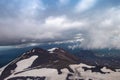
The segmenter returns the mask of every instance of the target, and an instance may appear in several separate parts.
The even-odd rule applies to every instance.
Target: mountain
[[[120,69],[114,69],[103,66],[91,66],[81,62],[81,60],[75,56],[67,52],[63,49],[59,48],[54,48],[46,50],[39,48],[34,48],[31,50],[26,52],[22,55],[11,62],[7,65],[0,69],[0,80],[120,80]]]

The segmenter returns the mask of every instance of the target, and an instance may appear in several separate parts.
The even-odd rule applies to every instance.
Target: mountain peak
[[[58,73],[62,73],[60,71],[60,69],[67,67],[66,68],[70,67],[67,65],[78,63],[78,62],[77,58],[76,60],[74,56],[66,52],[65,54],[64,53],[65,51],[59,48],[54,48],[47,50],[49,51],[39,48],[33,48],[32,50],[28,51],[21,56],[16,59],[9,64],[7,66],[3,71],[1,75],[0,79],[4,79],[4,78],[9,76],[14,73],[16,74],[19,73],[23,72],[29,69],[40,68],[45,68],[43,67],[49,68],[53,68],[58,70]],[[51,54],[51,51],[53,51],[53,54]],[[68,55],[70,56],[68,56],[64,55],[67,54]],[[61,52],[62,51],[64,52]]]
[[[4,67],[0,70],[0,80],[19,80],[17,79],[24,80],[29,80],[27,79],[34,80],[69,80],[104,80],[114,80],[115,77],[117,79],[115,80],[119,80],[120,78],[119,70],[113,71],[112,70],[105,67],[97,66],[92,66],[81,63],[79,63],[80,61],[77,57],[65,51],[64,49],[60,48],[54,48],[46,50],[45,49],[37,48],[33,48],[32,50],[28,51],[21,56],[17,58]],[[98,73],[100,74],[95,74]],[[102,75],[105,74],[107,75]],[[117,76],[114,76],[115,75]]]
[[[54,53],[55,49],[56,50],[60,48],[52,48],[50,49],[47,50],[51,53]]]

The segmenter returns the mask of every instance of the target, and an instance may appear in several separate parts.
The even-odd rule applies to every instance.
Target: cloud
[[[17,18],[13,19],[4,19],[4,21],[0,19],[0,23],[2,27],[1,28],[0,30],[2,34],[0,34],[0,38],[7,39],[21,39],[21,43],[22,42],[24,41],[22,40],[29,41],[25,39],[35,40],[35,41],[38,40],[42,42],[46,40],[47,41],[54,40],[58,39],[56,40],[66,37],[66,38],[69,36],[64,35],[63,37],[63,35],[65,31],[69,31],[71,29],[77,29],[83,26],[84,24],[84,22],[76,21],[71,20],[65,16],[61,16],[53,17],[55,16],[50,16],[45,19],[44,20],[43,22],[34,20],[35,19],[23,19],[25,20]],[[8,28],[11,27],[13,28]]]
[[[45,21],[42,25],[44,26],[44,30],[43,31],[47,30],[47,31],[53,33],[50,35],[54,35],[53,39],[58,38],[67,37],[67,38],[71,37],[70,35],[75,35],[72,37],[74,37],[78,34],[80,33],[82,34],[82,38],[84,39],[80,45],[79,47],[85,48],[88,49],[94,49],[107,48],[111,48],[120,49],[120,44],[119,46],[120,40],[120,22],[119,24],[120,18],[120,9],[119,7],[115,8],[117,7],[113,7],[106,10],[103,10],[102,15],[100,14],[102,13],[98,13],[91,15],[93,16],[87,17],[83,20],[84,19],[80,19],[74,20],[66,16],[59,16],[55,17],[51,16],[45,19]],[[69,35],[63,33],[66,32],[69,34]],[[73,33],[75,31],[77,34]],[[79,37],[79,36],[80,35],[76,36]],[[46,33],[48,32],[44,32]],[[70,33],[71,31],[72,33]],[[80,36],[81,38],[81,35]]]
[[[84,22],[82,21],[75,21],[71,20],[65,16],[53,17],[52,16],[48,17],[45,21],[45,24],[44,25],[48,28],[54,29],[58,31],[71,29],[73,28],[76,29],[74,28],[79,28],[83,26],[84,24]]]
[[[70,0],[59,0],[60,4],[62,5],[66,5]]]
[[[76,6],[75,7],[75,11],[78,12],[82,12],[87,10],[94,6],[94,5],[96,1],[97,0],[80,0]]]
[[[0,8],[1,6],[0,11],[0,18],[4,18],[2,19],[7,18],[13,18],[17,17],[22,18],[29,18],[27,17],[32,18],[36,17],[36,16],[38,13],[39,12],[46,10],[46,6],[44,4],[42,0],[10,0],[12,1],[5,0],[1,0],[0,3]]]
[[[79,35],[76,37],[76,36],[78,33],[82,34],[82,38],[84,39],[80,45],[77,45],[77,47],[88,48],[86,49],[105,48],[116,48],[120,49],[120,44],[119,46],[120,40],[120,22],[119,24],[120,18],[120,9],[118,6],[112,7],[108,7],[104,9],[94,10],[90,13],[87,13],[87,10],[91,8],[95,5],[96,1],[97,0],[80,0],[78,4],[69,2],[71,6],[70,7],[68,11],[63,9],[63,13],[61,10],[61,7],[57,6],[53,10],[53,6],[49,6],[52,8],[46,8],[45,4],[46,6],[45,2],[41,2],[44,0],[30,0],[27,4],[25,0],[18,0],[16,1],[20,1],[20,2],[19,6],[16,5],[16,7],[21,7],[17,10],[16,9],[18,8],[13,8],[11,9],[3,7],[5,10],[2,11],[6,12],[5,14],[4,12],[5,17],[3,17],[0,13],[0,44],[10,42],[16,43],[17,42],[25,43],[26,42],[36,42],[55,41],[62,40],[71,39],[79,37]],[[78,14],[74,13],[73,9],[80,13]],[[8,11],[13,11],[12,15],[9,14]],[[6,16],[7,13],[11,17],[6,17]],[[83,14],[80,12],[85,12],[88,14]],[[17,15],[17,17],[16,17],[14,13],[18,14]],[[64,3],[65,0],[62,3],[62,0],[60,4]],[[11,4],[12,5],[15,7],[15,5]],[[59,9],[59,10],[56,9],[60,8]],[[75,6],[73,5],[76,4]]]
[[[80,36],[80,38],[82,34],[82,39],[84,39],[80,45],[76,45],[77,47],[81,47],[86,49],[90,49],[109,48],[113,48],[120,49],[120,44],[119,46],[120,40],[120,22],[119,24],[120,18],[120,11],[119,7],[115,8],[114,7],[103,11],[101,16],[101,13],[94,13],[96,14],[89,16],[91,17],[86,17],[83,19],[77,19],[75,20],[71,18],[68,16],[63,15],[61,16],[49,16],[44,19],[43,20],[43,21],[32,19],[21,19],[17,18],[11,19],[0,19],[0,26],[1,24],[0,33],[1,31],[0,38],[1,42],[5,42],[5,40],[9,41],[15,39],[21,40],[21,43],[24,39],[26,42],[30,41],[34,41],[38,40],[40,42],[51,41],[67,39],[74,38],[77,34],[81,34]],[[79,35],[77,36],[78,38],[79,36]],[[2,40],[3,38],[4,40]],[[10,28],[11,27],[13,28]],[[75,45],[74,46],[75,48]]]
[[[120,40],[120,22],[119,24],[120,16],[120,9],[118,8],[113,8],[109,9],[102,14],[103,15],[98,14],[93,17],[91,21],[90,20],[89,18],[89,23],[87,23],[91,26],[87,26],[86,30],[83,31],[87,34],[83,37],[85,38],[81,45],[81,47],[90,49],[107,48],[113,48],[120,49],[120,44],[119,46]]]

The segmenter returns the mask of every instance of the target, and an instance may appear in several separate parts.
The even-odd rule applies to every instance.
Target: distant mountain
[[[120,69],[111,69],[104,66],[91,66],[84,63],[82,63],[82,61],[80,59],[73,55],[60,48],[54,48],[46,50],[39,48],[35,48],[25,53],[19,57],[14,60],[4,67],[0,69],[0,80],[120,80]]]

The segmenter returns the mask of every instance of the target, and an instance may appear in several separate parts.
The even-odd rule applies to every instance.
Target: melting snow
[[[35,76],[42,77],[46,77],[46,80],[66,80],[68,74],[73,74],[68,78],[72,80],[77,80],[81,79],[86,80],[91,80],[89,79],[94,80],[120,80],[120,72],[116,72],[112,71],[109,69],[108,69],[105,67],[101,69],[102,71],[107,72],[109,71],[111,73],[102,74],[98,72],[84,71],[85,70],[81,67],[85,67],[92,68],[96,66],[91,66],[84,64],[80,63],[82,64],[78,64],[70,65],[71,69],[75,72],[73,73],[69,72],[69,70],[67,68],[61,69],[62,74],[58,74],[58,73],[57,69],[47,68],[45,68],[35,69],[23,72],[15,75],[13,74],[7,78],[5,80],[15,77],[23,77],[30,76],[37,77]],[[36,56],[33,57],[35,58],[38,56],[34,57]],[[31,59],[30,57],[29,60]]]
[[[33,56],[27,59],[22,60],[16,63],[17,65],[16,69],[14,70],[17,72],[21,71],[31,66],[35,59],[39,57],[35,55],[36,56]]]
[[[6,80],[10,78],[22,76],[35,76],[44,77],[45,75],[46,79],[47,80],[66,80],[67,75],[66,72],[68,73],[69,71],[66,69],[61,70],[64,72],[60,75],[58,75],[58,73],[56,69],[44,68],[40,68],[42,69],[36,69],[28,71],[18,74],[9,76],[9,77],[4,80]]]
[[[35,49],[33,49],[32,52],[35,52]]]
[[[107,67],[103,67],[101,70],[104,72],[114,72],[112,71],[111,70],[106,68]]]
[[[51,53],[54,53],[54,49],[55,50],[59,48],[52,48],[50,49],[47,50]]]
[[[78,74],[80,74],[80,77],[78,77],[78,75],[77,76],[77,78],[75,78],[75,75],[72,77],[74,78],[79,80],[79,79],[90,80],[88,79],[97,80],[120,80],[120,72],[115,72],[109,69],[108,69],[105,67],[101,69],[103,72],[109,72],[111,73],[102,74],[98,72],[91,72],[90,70],[88,71],[83,71],[85,70],[81,67],[84,67],[91,68],[95,66],[89,66],[84,64],[80,64],[78,65],[70,65],[70,67],[76,72],[73,74],[75,74],[79,73]]]

